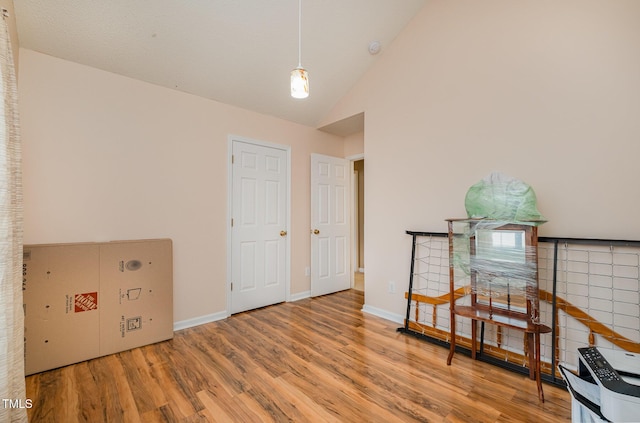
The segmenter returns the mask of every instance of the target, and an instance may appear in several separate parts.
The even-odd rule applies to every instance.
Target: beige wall
[[[640,168],[635,165],[640,152],[640,51],[636,43],[640,36],[640,2],[633,0],[561,0],[557,1],[463,0],[432,0],[382,54],[376,64],[326,118],[325,125],[365,111],[365,134],[341,139],[316,130],[23,50],[20,56],[20,99],[24,155],[25,241],[30,243],[171,237],[175,243],[176,321],[183,320],[225,310],[227,135],[232,134],[292,146],[292,294],[310,289],[303,269],[309,265],[309,153],[343,156],[366,153],[366,306],[401,315],[404,311],[403,289],[408,279],[410,240],[405,229],[445,231],[444,218],[464,215],[464,196],[469,186],[496,169],[530,182],[538,194],[540,209],[550,221],[541,228],[541,235],[559,236],[640,239],[640,227],[634,219],[640,206]],[[387,294],[388,281],[397,282],[397,294]]]
[[[344,137],[344,157],[356,156],[364,153],[364,132],[360,132]]]
[[[305,267],[310,265],[310,194],[309,157],[312,152],[343,157],[342,138],[310,128],[47,56],[22,48],[19,87],[23,148],[25,223],[25,244],[169,237],[174,240],[175,321],[183,321],[226,311],[227,163],[229,133],[251,139],[291,146],[292,165],[291,270],[291,294],[301,293],[310,290],[310,280],[305,275]]]
[[[539,209],[550,221],[541,228],[541,236],[640,239],[637,215],[640,208],[640,118],[640,25],[640,2],[633,0],[564,0],[560,1],[462,0],[454,1],[432,0],[384,52],[376,64],[327,117],[327,123],[365,111],[366,200],[366,250],[367,278],[365,307],[403,315],[405,304],[402,293],[408,281],[410,241],[404,230],[446,231],[444,218],[465,216],[464,197],[468,187],[493,171],[501,171],[529,182],[538,194]],[[395,294],[387,293],[388,281],[396,281],[401,289]]]

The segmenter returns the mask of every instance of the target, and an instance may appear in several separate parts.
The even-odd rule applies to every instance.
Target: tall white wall
[[[310,290],[310,280],[305,275],[305,267],[310,265],[310,156],[312,152],[343,157],[342,138],[310,128],[58,59],[29,50],[21,49],[19,91],[23,147],[25,243],[30,244],[156,238],[172,238],[174,242],[174,319],[178,322],[224,312],[226,307],[228,135],[232,134],[252,139],[291,146],[292,165],[291,263],[291,294],[299,294]]]
[[[633,0],[567,0],[549,1],[527,0],[431,0],[391,45],[387,46],[376,64],[326,118],[327,123],[365,111],[366,203],[366,306],[402,315],[405,307],[402,288],[395,294],[387,293],[389,280],[405,287],[408,281],[411,239],[404,230],[446,231],[445,218],[465,216],[464,199],[468,187],[493,171],[501,171],[530,183],[537,193],[539,209],[550,221],[540,228],[540,236],[640,239],[637,215],[640,208],[640,118],[640,2]]]

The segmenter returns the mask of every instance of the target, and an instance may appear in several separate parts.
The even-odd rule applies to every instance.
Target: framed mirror
[[[517,229],[482,229],[476,230],[473,242],[474,255],[472,267],[474,275],[473,291],[477,294],[476,303],[488,307],[506,310],[515,313],[527,313],[527,285],[531,279],[527,256],[526,231]]]

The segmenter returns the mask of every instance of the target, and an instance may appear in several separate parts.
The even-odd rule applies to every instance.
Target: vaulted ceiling
[[[302,65],[308,70],[310,78],[310,96],[302,101],[291,98],[289,92],[289,74],[298,65],[298,0],[14,0],[19,42],[21,47],[129,77],[310,126],[316,126],[385,50],[427,0],[302,0]],[[376,55],[370,54],[368,47],[371,41],[381,42],[382,50]]]

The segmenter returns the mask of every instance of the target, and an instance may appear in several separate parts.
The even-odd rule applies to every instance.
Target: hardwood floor
[[[457,354],[451,367],[446,366],[447,349],[396,332],[397,324],[361,312],[363,293],[354,289],[331,295],[277,305],[235,315],[225,320],[176,332],[172,340],[26,377],[27,397],[33,400],[33,407],[28,410],[30,422],[353,422],[550,422],[570,421],[570,396],[564,389],[545,384],[545,404],[538,401],[535,383],[524,377]]]

